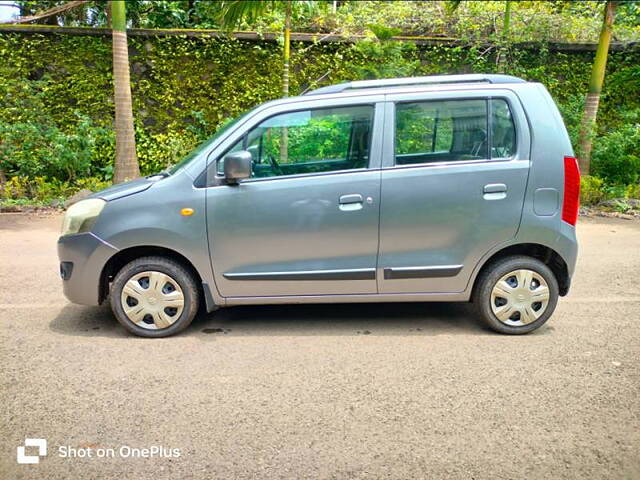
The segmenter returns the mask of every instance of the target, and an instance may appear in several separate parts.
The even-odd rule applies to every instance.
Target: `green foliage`
[[[110,183],[99,178],[91,177],[81,179],[77,179],[73,182],[62,181],[55,178],[35,177],[31,178],[22,176],[13,176],[5,183],[0,186],[0,204],[5,205],[13,205],[25,203],[47,205],[54,201],[60,202],[76,193],[78,190],[87,189],[93,191],[98,191],[108,187]]]
[[[378,40],[383,41],[389,40],[394,36],[399,35],[403,31],[399,28],[390,27],[383,25],[369,24],[368,27]]]
[[[419,61],[415,56],[416,50],[415,44],[392,41],[381,41],[369,39],[354,44],[354,49],[360,57],[365,61],[364,64],[354,66],[353,70],[356,78],[365,79],[370,79],[411,76],[417,71],[419,65]]]
[[[604,190],[604,181],[598,177],[590,176],[582,176],[580,180],[580,203],[583,205],[595,205],[606,198],[606,193]]]
[[[301,19],[294,27],[300,30],[331,31],[347,34],[364,34],[369,24],[373,23],[401,29],[404,35],[444,36],[469,40],[499,39],[505,12],[505,1],[464,1],[460,2],[442,1],[379,1],[356,1],[346,2],[333,14],[322,15],[316,18]],[[590,42],[596,41],[602,24],[602,4],[598,2],[574,1],[568,2],[514,1],[511,5],[510,39],[517,42],[524,41],[540,42],[545,41]],[[627,2],[618,8],[616,23],[616,40],[621,41],[632,41],[640,38],[640,23],[638,19],[638,6]],[[451,8],[453,3],[459,3],[458,8]]]
[[[268,128],[260,137],[256,137],[252,144],[258,149],[261,137],[263,142],[264,158],[273,157],[281,164],[298,163],[331,160],[347,160],[349,156],[350,135],[355,125],[360,125],[360,132],[365,124],[368,132],[373,112],[372,107],[353,107],[341,109],[330,109],[326,111],[316,111],[312,117],[300,119],[296,118],[296,114],[285,114],[277,120],[270,120],[278,126]],[[282,147],[285,137],[287,146],[285,155]],[[359,164],[350,168],[361,168]]]
[[[7,176],[46,176],[74,187],[81,178],[90,177],[110,181],[114,156],[112,58],[110,38],[105,36],[18,34],[0,34],[0,99],[0,163]],[[281,48],[277,43],[174,36],[145,37],[131,36],[129,40],[133,100],[138,155],[143,175],[160,170],[179,160],[226,121],[254,106],[280,96]],[[497,70],[495,50],[473,44],[458,46],[417,47],[412,44],[373,39],[353,44],[343,43],[292,44],[291,95],[331,83],[366,78],[453,73],[492,72]],[[640,50],[630,49],[610,54],[598,121],[599,126],[594,146],[594,174],[603,175],[608,185],[637,183],[638,129],[640,105]],[[563,53],[551,51],[543,44],[528,48],[511,48],[507,73],[544,83],[560,106],[572,138],[576,138],[594,53]]]
[[[615,200],[613,203],[619,207],[619,211],[622,205],[629,205],[624,199],[640,199],[640,184],[631,184],[625,187],[624,185],[609,185],[602,179],[595,176],[581,176],[580,189],[580,201],[581,205],[590,206],[597,205],[602,202],[609,200]]]
[[[156,172],[165,169],[181,160],[187,153],[196,148],[199,143],[198,138],[188,131],[182,132],[152,133],[151,134],[141,127],[136,130],[136,149],[138,153],[138,159],[141,170],[145,172]]]
[[[580,128],[585,102],[585,96],[578,94],[567,96],[565,101],[558,104],[558,106],[564,120],[572,144],[578,155],[579,155],[577,148],[579,145],[579,140]]]
[[[310,0],[298,0],[294,1],[284,0],[263,0],[259,1],[247,0],[223,0],[214,3],[209,11],[224,29],[228,30],[258,23],[264,23],[265,20],[270,21],[268,28],[274,30],[282,30],[285,25],[286,12],[290,12],[290,19],[294,21],[304,18],[312,17],[316,13],[320,11],[320,7],[326,7],[327,3]]]
[[[49,113],[46,103],[46,80],[37,81],[19,80],[9,78],[0,85],[0,93],[5,100],[0,109],[0,167],[7,175],[24,175],[34,177],[41,176],[70,179],[89,174],[93,160],[97,159],[97,142],[107,134],[106,130],[96,127],[88,116],[75,110],[70,112],[73,119],[74,128],[65,131],[58,126]]]
[[[398,29],[407,35],[446,36],[468,39],[497,39],[505,11],[504,1],[386,1],[340,1],[337,10],[315,8],[328,6],[330,1],[293,1],[293,29],[300,31],[335,32],[347,34],[365,34],[370,23]],[[512,3],[510,37],[515,41],[596,41],[602,20],[602,2],[578,1],[522,1]],[[140,28],[220,28],[220,16],[232,4],[241,2],[230,0],[218,1],[200,0],[127,0],[127,14],[129,27]],[[94,0],[40,22],[54,25],[106,27],[108,1]],[[283,1],[255,1],[242,2],[262,11],[260,15],[250,15],[235,22],[241,29],[264,30],[281,30],[284,20]],[[640,5],[633,1],[620,2],[616,15],[616,38],[620,41],[637,41],[640,36]],[[25,16],[65,3],[66,0],[15,0]],[[460,4],[454,9],[449,8],[453,3]],[[279,4],[277,8],[269,8],[274,4]]]
[[[382,25],[369,24],[368,28],[374,36],[354,44],[353,49],[356,54],[361,60],[362,64],[353,66],[354,77],[361,79],[370,79],[411,76],[415,74],[420,64],[415,44],[389,40],[400,33],[399,29]]]
[[[595,139],[592,157],[592,173],[612,184],[628,185],[640,183],[640,122],[623,126]]]
[[[631,184],[626,187],[624,194],[625,198],[638,199],[640,199],[640,183],[635,183],[637,184]]]

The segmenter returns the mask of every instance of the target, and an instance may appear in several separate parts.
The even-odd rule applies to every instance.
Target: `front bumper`
[[[61,263],[60,267],[64,294],[71,302],[86,305],[98,305],[101,273],[106,263],[118,250],[92,233],[85,233],[63,236],[58,239],[58,256]]]

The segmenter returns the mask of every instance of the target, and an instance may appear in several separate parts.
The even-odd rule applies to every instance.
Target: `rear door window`
[[[404,165],[443,162],[482,160],[493,158],[507,158],[514,155],[516,148],[515,127],[507,102],[502,99],[492,99],[489,104],[488,99],[466,99],[462,100],[426,101],[396,104],[395,141],[395,165]]]
[[[515,128],[511,112],[507,102],[502,99],[491,99],[491,130],[492,136],[491,158],[508,158],[513,156],[516,151],[516,141]]]

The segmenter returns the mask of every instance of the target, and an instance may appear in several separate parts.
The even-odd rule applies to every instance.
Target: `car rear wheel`
[[[478,280],[474,296],[474,302],[481,318],[494,331],[510,334],[525,334],[537,329],[547,321],[554,311],[557,304],[559,292],[557,281],[553,273],[546,264],[535,258],[523,256],[510,256],[497,261],[485,269]]]
[[[144,257],[132,261],[123,267],[116,275],[112,284],[110,300],[112,309],[117,319],[128,331],[143,337],[164,337],[172,335],[186,328],[192,321],[198,309],[199,293],[193,275],[180,264],[170,259],[159,257]]]

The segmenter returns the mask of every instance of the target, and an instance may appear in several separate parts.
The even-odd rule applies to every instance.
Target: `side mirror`
[[[231,184],[237,184],[240,180],[252,177],[251,176],[252,170],[252,156],[250,152],[242,150],[227,154],[223,159],[224,165],[224,175],[227,182]]]

